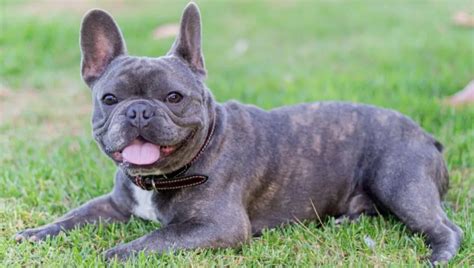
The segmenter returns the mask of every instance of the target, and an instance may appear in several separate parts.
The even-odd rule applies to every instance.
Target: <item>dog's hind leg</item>
[[[433,264],[447,261],[455,255],[460,245],[462,238],[462,230],[448,219],[441,205],[441,200],[447,188],[448,178],[444,161],[439,151],[433,146],[422,145],[409,147],[400,145],[401,146],[384,155],[383,159],[379,159],[374,177],[365,182],[365,186],[382,206],[387,209],[408,226],[410,230],[424,234],[433,251],[430,260]]]

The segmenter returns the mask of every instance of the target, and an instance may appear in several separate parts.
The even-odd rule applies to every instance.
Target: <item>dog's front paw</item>
[[[119,261],[120,262],[124,262],[131,257],[137,252],[133,250],[132,250],[128,244],[124,244],[115,247],[108,250],[104,253],[104,258],[107,262],[111,262],[115,260]]]
[[[56,236],[61,230],[61,228],[56,224],[50,224],[37,228],[27,229],[23,231],[17,233],[14,237],[14,239],[18,242],[29,241],[34,242],[38,242],[44,240],[49,236],[50,237]]]

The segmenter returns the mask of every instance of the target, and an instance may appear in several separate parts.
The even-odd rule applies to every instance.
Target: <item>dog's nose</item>
[[[140,103],[135,103],[131,105],[130,106],[126,111],[126,115],[130,123],[134,126],[140,128],[146,127],[154,116],[155,116],[155,113],[152,106],[146,103],[144,103],[138,102]]]

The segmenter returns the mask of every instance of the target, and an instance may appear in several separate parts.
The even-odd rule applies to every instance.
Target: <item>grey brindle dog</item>
[[[201,51],[201,31],[200,14],[196,5],[192,3],[184,9],[179,35],[168,54],[158,58],[128,56],[122,34],[111,16],[102,10],[92,10],[84,17],[81,30],[82,77],[92,91],[94,108],[92,119],[94,137],[101,148],[118,166],[113,192],[92,200],[48,225],[18,233],[15,239],[37,241],[86,224],[125,222],[133,215],[162,223],[162,228],[133,241],[114,247],[105,253],[106,258],[126,259],[137,252],[158,253],[178,249],[237,247],[265,229],[300,220],[331,216],[355,219],[362,214],[392,214],[408,226],[410,230],[424,234],[432,250],[430,261],[434,263],[448,261],[456,254],[462,239],[462,230],[449,220],[443,210],[441,201],[448,188],[448,174],[442,154],[442,145],[410,119],[397,112],[371,106],[338,102],[321,102],[284,107],[266,111],[254,106],[231,101],[223,104],[217,103],[204,83],[206,72]]]

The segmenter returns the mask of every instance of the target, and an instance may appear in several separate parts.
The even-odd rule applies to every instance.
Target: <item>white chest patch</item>
[[[135,185],[132,185],[133,193],[135,199],[137,203],[133,210],[134,215],[144,219],[155,221],[159,221],[160,216],[158,211],[155,205],[153,204],[152,199],[154,191],[147,191],[142,189]]]

